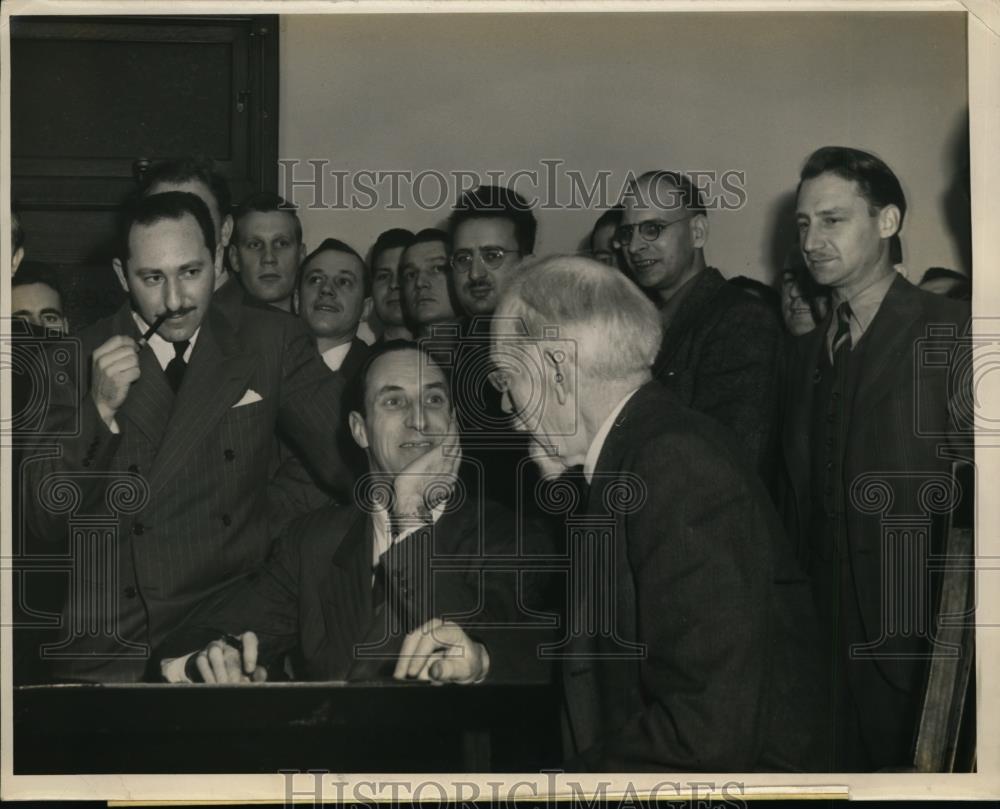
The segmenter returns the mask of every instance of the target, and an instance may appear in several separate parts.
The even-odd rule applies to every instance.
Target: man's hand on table
[[[450,683],[472,684],[482,682],[489,672],[490,658],[484,645],[471,639],[460,626],[452,622],[435,618],[405,636],[394,673],[395,679],[401,680],[414,679],[433,682],[437,684]]]

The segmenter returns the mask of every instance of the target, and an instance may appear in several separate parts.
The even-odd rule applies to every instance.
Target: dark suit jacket
[[[937,480],[937,495],[945,493],[953,457],[947,452],[953,430],[949,402],[959,378],[954,365],[968,356],[957,350],[969,318],[969,304],[922,291],[900,276],[894,281],[864,337],[864,357],[849,418],[841,483],[848,495],[845,524],[845,534],[858,601],[866,631],[868,641],[877,641],[883,632],[882,601],[888,593],[883,581],[883,523],[886,517],[914,516],[920,519],[943,515],[950,497],[935,497],[933,480]],[[810,425],[815,380],[832,314],[812,332],[795,339],[791,345],[785,389],[783,448],[786,471],[784,510],[787,529],[806,568],[823,562],[815,558],[818,537],[811,536],[810,452]],[[924,649],[925,638],[895,633],[884,638],[884,657],[876,662],[885,677],[898,688],[911,691],[921,686],[922,668],[901,656]],[[892,600],[897,604],[930,604],[927,578],[906,567],[913,562],[896,557],[894,572],[884,571],[900,589]],[[940,551],[941,532],[934,530],[931,543]],[[929,326],[945,332],[926,340]]]
[[[779,390],[784,336],[782,324],[766,304],[748,293],[728,283],[717,269],[708,267],[698,276],[673,321],[664,332],[660,351],[654,365],[654,374],[687,405],[712,417],[732,430],[748,451],[748,456],[769,487],[774,479],[777,456]]]
[[[199,650],[225,632],[237,634],[251,629],[259,635],[261,664],[274,672],[283,655],[298,646],[305,680],[369,680],[391,676],[404,635],[433,617],[450,617],[488,647],[490,658],[489,681],[547,681],[549,674],[535,649],[549,634],[521,614],[521,606],[534,607],[540,597],[545,577],[531,568],[531,556],[545,553],[549,540],[531,523],[520,529],[515,515],[498,504],[467,498],[453,511],[446,511],[432,528],[419,530],[394,545],[384,557],[391,592],[386,609],[377,612],[373,603],[373,519],[356,506],[328,506],[289,524],[265,566],[203,605],[164,643],[157,656],[161,660]],[[485,569],[491,560],[513,562],[525,573]],[[367,658],[357,647],[365,643],[376,656]],[[437,565],[461,565],[447,572]],[[534,549],[517,557],[519,547]]]
[[[601,451],[587,501],[587,516],[599,530],[613,531],[601,585],[570,609],[585,617],[595,606],[615,616],[615,641],[608,632],[579,637],[564,668],[570,761],[566,768],[611,771],[689,771],[732,772],[813,768],[819,711],[813,681],[818,674],[814,614],[807,581],[796,564],[762,484],[743,459],[731,450],[731,438],[710,419],[683,406],[672,393],[654,380],[637,391],[618,416]],[[640,657],[616,659],[600,656],[629,649],[641,643]]]
[[[76,657],[56,665],[56,677],[101,680],[136,680],[143,676],[149,644],[155,645],[195,604],[264,560],[272,540],[264,509],[269,455],[277,425],[294,437],[334,482],[348,475],[339,458],[333,425],[339,422],[343,381],[324,366],[302,322],[284,313],[253,304],[220,306],[214,299],[203,322],[179,393],[175,396],[150,348],[140,350],[141,374],[115,418],[121,432],[114,435],[102,421],[89,394],[89,383],[55,386],[49,416],[49,427],[67,432],[80,419],[74,434],[59,441],[61,455],[38,458],[25,468],[35,500],[30,518],[37,534],[56,540],[70,532],[76,572],[66,609],[67,629],[78,628],[65,649]],[[92,351],[116,334],[139,336],[128,306],[78,334],[87,371]],[[252,390],[260,401],[234,406]],[[98,518],[98,525],[78,526],[82,517]]]
[[[311,467],[303,458],[303,452],[294,450],[286,440],[279,440],[275,460],[275,468],[268,486],[268,517],[275,536],[292,520],[331,503],[349,501],[350,491],[337,490],[322,483],[322,475]],[[346,423],[347,409],[346,403],[342,409],[343,417],[340,424],[336,425],[340,447],[340,456],[355,472],[356,477],[364,473],[365,456],[354,442]],[[338,371],[344,381],[345,389],[354,382],[371,350],[365,342],[355,337]]]

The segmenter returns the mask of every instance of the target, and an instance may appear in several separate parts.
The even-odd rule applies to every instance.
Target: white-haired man
[[[552,257],[527,268],[508,286],[496,310],[493,351],[499,371],[493,376],[519,429],[531,433],[537,458],[551,475],[580,464],[589,487],[574,523],[583,529],[568,539],[574,576],[564,670],[567,768],[612,771],[732,771],[809,769],[814,761],[816,708],[811,694],[815,669],[813,613],[807,582],[795,565],[761,482],[727,433],[710,418],[688,408],[650,374],[661,340],[661,321],[653,304],[622,273],[584,257]],[[611,616],[601,626],[588,626],[589,616]]]

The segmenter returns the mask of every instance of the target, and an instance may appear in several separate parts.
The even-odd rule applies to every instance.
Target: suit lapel
[[[912,327],[922,314],[916,290],[901,276],[894,280],[864,338],[865,342],[864,359],[858,375],[857,391],[853,411],[854,416],[861,416],[897,385],[901,374],[908,370],[912,371],[914,351]]]
[[[239,400],[255,367],[255,356],[243,350],[236,338],[233,327],[216,306],[211,306],[200,331],[182,385],[175,398],[162,443],[151,472],[151,486],[155,492],[166,480],[183,471],[187,456],[198,447],[226,412]]]

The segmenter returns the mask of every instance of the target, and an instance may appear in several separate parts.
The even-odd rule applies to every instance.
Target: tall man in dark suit
[[[929,650],[931,589],[926,565],[928,553],[941,550],[940,519],[948,509],[949,495],[935,504],[931,491],[950,492],[952,459],[946,438],[951,431],[947,365],[960,357],[959,344],[969,317],[969,305],[918,290],[894,270],[891,246],[903,223],[907,205],[898,179],[881,159],[856,149],[828,146],[812,154],[803,168],[797,195],[797,217],[802,251],[812,278],[832,290],[831,311],[814,331],[794,339],[789,358],[783,439],[788,481],[787,525],[813,581],[827,663],[821,686],[829,704],[826,728],[828,766],[840,772],[911,766],[916,725]],[[920,349],[934,327],[932,340],[945,363],[923,361]]]
[[[580,466],[589,486],[570,546],[574,577],[564,664],[567,768],[618,771],[734,771],[804,769],[812,767],[817,714],[814,683],[817,676],[814,616],[807,579],[799,572],[763,485],[721,426],[685,405],[650,374],[661,340],[660,318],[652,303],[620,272],[586,257],[553,257],[528,268],[508,286],[496,311],[494,351],[499,373],[494,377],[520,429],[532,434],[535,457],[550,476]]]
[[[652,373],[679,396],[682,402],[728,426],[740,441],[767,484],[774,479],[777,451],[778,384],[783,340],[781,323],[761,300],[729,284],[717,269],[706,265],[704,250],[709,238],[709,220],[701,192],[683,173],[657,171],[644,174],[628,189],[623,199],[622,221],[613,244],[621,251],[633,279],[656,300],[664,330],[662,343]]]
[[[64,615],[67,639],[61,648],[49,650],[58,678],[129,682],[142,678],[151,646],[198,602],[262,561],[272,540],[264,514],[268,461],[278,424],[313,459],[329,483],[350,487],[330,425],[338,422],[343,381],[324,366],[299,320],[258,306],[220,307],[211,294],[223,260],[207,207],[195,194],[169,192],[140,199],[124,213],[120,277],[132,300],[116,314],[80,332],[81,352],[90,374],[75,385],[53,383],[47,431],[61,436],[58,454],[33,458],[24,469],[34,501],[30,521],[37,535],[56,541],[68,533],[75,570]]]
[[[449,386],[443,370],[414,343],[389,341],[376,347],[354,386],[349,418],[353,439],[364,449],[371,473],[357,503],[321,509],[291,524],[277,543],[273,555],[262,569],[200,607],[160,649],[162,675],[170,682],[194,678],[209,682],[260,681],[279,666],[283,654],[298,646],[304,665],[301,678],[317,680],[361,680],[394,674],[396,678],[468,683],[546,675],[535,651],[540,633],[528,625],[518,626],[517,592],[530,607],[543,577],[530,570],[531,558],[521,555],[524,571],[510,571],[512,561],[528,547],[543,552],[531,523],[520,523],[513,511],[453,487],[460,457]],[[455,563],[460,556],[468,563],[450,570],[433,570],[434,562]],[[489,569],[490,558],[503,562],[508,570]],[[239,646],[224,635],[240,635]],[[196,672],[188,663],[195,652]]]

